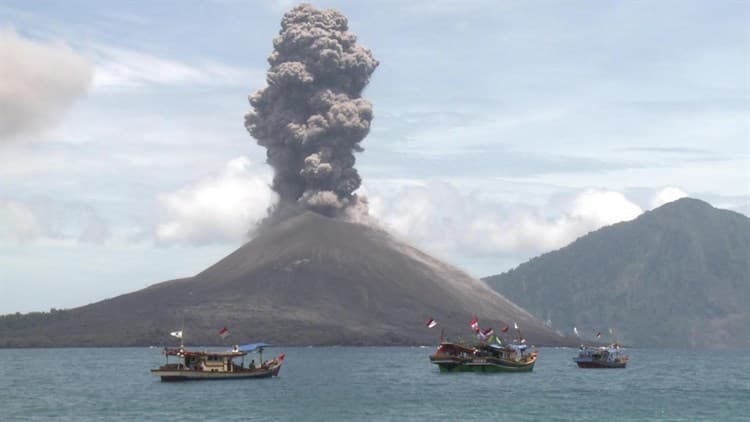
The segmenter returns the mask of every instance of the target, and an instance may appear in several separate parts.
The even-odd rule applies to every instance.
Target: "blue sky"
[[[686,195],[750,215],[750,3],[735,1],[701,2],[477,1],[438,0],[405,2],[387,0],[366,2],[315,1],[316,8],[337,8],[349,17],[350,28],[381,62],[363,96],[373,103],[375,119],[357,162],[372,215],[397,235],[478,276],[499,273],[545,251],[559,248],[592,229],[632,218],[667,201]],[[274,200],[264,153],[242,126],[248,95],[265,85],[266,61],[283,12],[296,4],[288,1],[60,2],[0,1],[0,111],[0,301],[0,313],[68,308],[138,289],[159,281],[192,275],[237,248]]]

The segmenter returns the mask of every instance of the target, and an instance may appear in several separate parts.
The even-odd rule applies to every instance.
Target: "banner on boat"
[[[479,323],[477,318],[476,316],[470,321],[470,325],[472,329],[476,331],[477,330],[479,329]]]
[[[219,330],[219,335],[221,338],[225,338],[229,335],[229,331],[227,327],[226,326]]]
[[[426,325],[428,328],[432,328],[436,326],[437,326],[437,322],[432,318],[431,317],[426,321]]]

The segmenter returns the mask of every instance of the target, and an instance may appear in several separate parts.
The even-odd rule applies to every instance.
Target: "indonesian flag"
[[[488,328],[488,329],[483,330],[483,333],[486,338],[487,338],[494,334],[494,330],[492,328]]]
[[[219,330],[219,336],[223,338],[225,338],[229,335],[229,331],[227,327],[226,326]]]
[[[509,325],[505,325],[502,329],[501,331],[504,333],[507,333],[509,329]]]
[[[476,331],[479,330],[479,325],[477,317],[475,316],[470,322],[470,327]]]
[[[183,333],[181,329],[180,331],[171,332],[170,335],[174,337],[182,339],[181,338],[183,337]]]
[[[432,318],[431,317],[426,321],[426,325],[428,328],[432,328],[436,326],[437,326],[437,322]]]

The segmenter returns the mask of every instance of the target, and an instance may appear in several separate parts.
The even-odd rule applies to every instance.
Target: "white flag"
[[[519,329],[517,324],[518,323],[514,322],[514,326],[515,330],[518,330]]]
[[[576,327],[574,326],[573,330],[576,336],[579,337],[580,337],[580,335]]]
[[[182,330],[179,331],[171,332],[170,335],[177,338],[182,338],[183,334]]]

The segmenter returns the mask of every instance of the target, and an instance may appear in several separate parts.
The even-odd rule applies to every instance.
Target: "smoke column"
[[[273,40],[274,49],[268,59],[267,86],[248,97],[253,109],[245,117],[245,126],[258,143],[267,149],[267,161],[274,169],[273,189],[280,195],[280,207],[296,204],[329,216],[338,216],[348,209],[360,208],[364,203],[354,193],[361,185],[361,178],[354,167],[355,159],[354,152],[361,152],[360,143],[368,133],[373,115],[371,103],[360,97],[361,93],[378,64],[368,49],[356,43],[356,35],[348,31],[348,19],[336,10],[319,10],[308,4],[303,4],[287,12],[282,19],[280,35]]]

